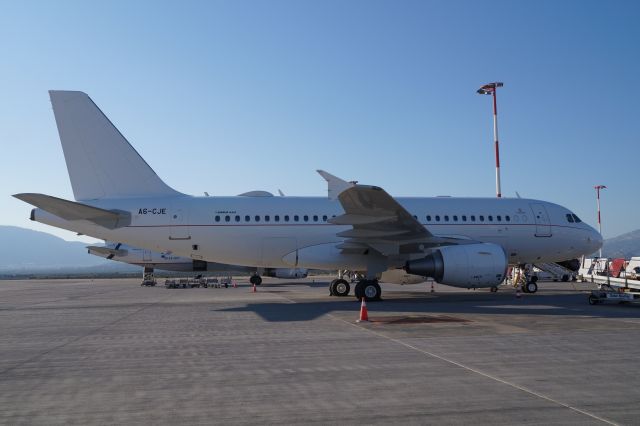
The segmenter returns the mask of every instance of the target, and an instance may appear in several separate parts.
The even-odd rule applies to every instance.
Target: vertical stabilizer
[[[87,200],[103,198],[110,198],[181,195],[164,183],[90,98],[87,94],[77,91],[49,91],[51,101],[73,191],[76,200]]]

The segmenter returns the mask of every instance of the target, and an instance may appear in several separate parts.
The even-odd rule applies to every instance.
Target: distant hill
[[[604,240],[603,251],[603,256],[611,258],[629,258],[633,256],[640,256],[640,229],[612,238]]]
[[[87,253],[86,243],[80,242],[70,242],[47,233],[13,226],[0,226],[0,272],[10,272],[17,273],[51,271],[49,272],[84,270],[99,272],[137,271],[140,269],[118,262],[113,262]]]

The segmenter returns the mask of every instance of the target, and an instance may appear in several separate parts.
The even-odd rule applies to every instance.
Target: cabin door
[[[530,205],[532,210],[536,226],[535,237],[549,237],[552,235],[551,230],[551,226],[549,216],[546,209],[543,204],[537,203],[531,203]]]
[[[170,219],[171,223],[169,239],[172,240],[191,240],[190,230],[186,220],[186,215],[183,209],[172,210]]]
[[[152,260],[152,252],[149,250],[144,249],[143,252],[143,261],[146,262],[151,262]]]

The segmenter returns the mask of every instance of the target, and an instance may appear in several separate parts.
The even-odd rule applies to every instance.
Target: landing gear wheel
[[[530,293],[536,293],[538,288],[536,282],[532,281],[525,285],[525,292]]]
[[[350,289],[350,285],[346,280],[342,279],[338,279],[331,282],[330,287],[330,294],[336,296],[341,297],[348,296]]]
[[[252,275],[250,278],[250,283],[256,285],[261,285],[262,281],[262,278],[258,275]]]
[[[358,300],[360,300],[364,297],[366,301],[377,301],[381,299],[381,294],[382,292],[377,280],[362,280],[357,283],[355,290],[355,295]]]
[[[334,289],[335,283],[339,280],[335,279],[331,281],[329,285],[329,294],[330,296],[334,296]]]
[[[490,289],[491,292],[494,293],[498,292],[498,287],[494,286],[493,285]]]

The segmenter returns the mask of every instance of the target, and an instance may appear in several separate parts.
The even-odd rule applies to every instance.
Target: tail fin
[[[58,130],[75,199],[80,200],[142,196],[168,196],[181,194],[164,183],[90,98],[87,94],[77,91],[49,91]]]

